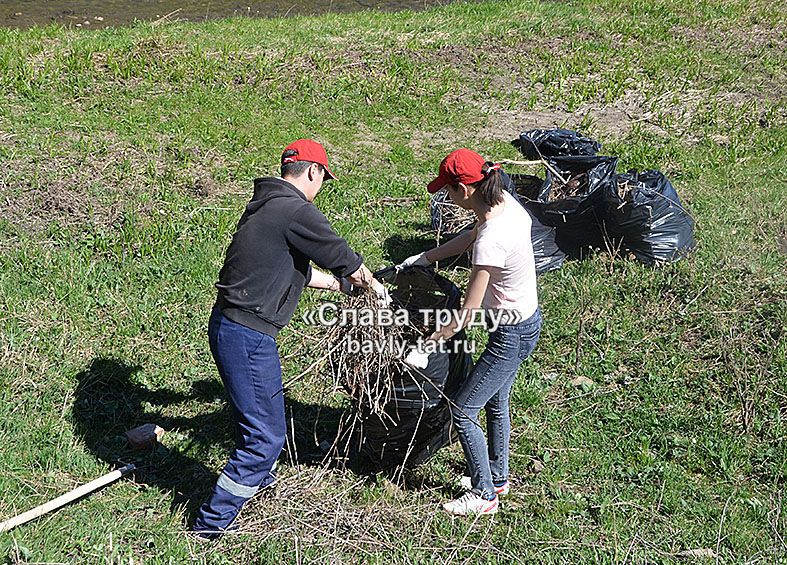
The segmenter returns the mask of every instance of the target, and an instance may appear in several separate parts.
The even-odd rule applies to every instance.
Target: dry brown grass
[[[438,242],[444,237],[451,237],[458,234],[463,230],[472,227],[476,219],[474,213],[457,205],[451,200],[447,190],[443,189],[433,195],[430,201],[430,208],[432,219],[432,227],[436,232],[436,237]]]

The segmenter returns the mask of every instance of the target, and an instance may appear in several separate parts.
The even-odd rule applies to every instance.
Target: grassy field
[[[139,463],[136,476],[0,537],[0,557],[10,562],[423,562],[428,560],[483,562],[787,562],[787,179],[787,17],[780,1],[607,1],[592,2],[488,1],[414,13],[368,13],[310,18],[147,24],[88,32],[53,27],[0,33],[0,519],[5,519],[105,473],[119,460]],[[319,368],[288,384],[288,409],[292,425],[277,495],[255,498],[244,511],[240,532],[206,548],[183,534],[231,450],[230,420],[204,335],[218,269],[255,177],[276,172],[281,148],[294,138],[312,135],[326,144],[338,179],[321,193],[316,203],[373,268],[429,246],[426,183],[447,151],[465,145],[495,159],[518,157],[509,143],[524,128],[557,126],[576,128],[601,140],[605,154],[621,156],[620,168],[659,168],[670,177],[696,220],[697,253],[684,261],[655,270],[602,252],[539,278],[545,326],[536,354],[523,368],[513,392],[512,496],[493,520],[455,520],[440,513],[439,504],[454,493],[453,477],[461,470],[462,451],[455,445],[399,480],[321,466],[319,445],[348,404]],[[297,318],[279,340],[288,382],[320,356],[314,330]],[[153,453],[130,453],[119,435],[148,420],[169,430]],[[327,296],[306,292],[300,312]],[[594,381],[580,389],[570,383],[579,375]],[[408,197],[393,205],[382,197]]]

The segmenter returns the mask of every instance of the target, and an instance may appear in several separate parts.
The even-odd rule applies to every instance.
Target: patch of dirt
[[[573,113],[562,111],[526,111],[522,112],[514,110],[496,110],[488,109],[487,118],[487,125],[480,129],[477,134],[478,139],[483,141],[494,140],[501,140],[510,141],[518,137],[519,133],[532,129],[540,128],[547,129],[559,127],[574,129],[579,125],[579,120]]]
[[[635,127],[661,137],[678,135],[688,142],[700,140],[692,132],[697,115],[709,103],[719,104],[737,110],[746,109],[747,119],[754,121],[760,120],[763,128],[761,106],[744,92],[730,92],[715,94],[709,90],[689,89],[682,92],[667,92],[649,100],[641,90],[632,88],[625,91],[624,95],[611,104],[587,103],[573,112],[557,109],[547,109],[531,111],[520,111],[501,108],[499,104],[486,100],[474,102],[486,117],[486,124],[477,132],[477,138],[482,141],[495,140],[511,140],[521,132],[531,129],[561,127],[569,129],[582,129],[583,133],[597,136],[608,141],[618,141],[626,138]],[[723,144],[729,141],[717,136],[714,141]],[[722,124],[731,127],[735,124]]]
[[[786,228],[782,228],[781,232],[777,238],[777,247],[780,253],[787,256],[787,226]]]
[[[153,154],[119,139],[113,132],[91,132],[90,137],[95,150],[88,154],[75,150],[68,152],[68,146],[80,140],[80,134],[62,132],[58,137],[64,142],[55,155],[42,152],[33,155],[18,153],[7,161],[0,171],[0,217],[28,234],[40,232],[53,222],[65,228],[88,224],[109,227],[121,225],[125,213],[132,211],[145,218],[156,208],[155,201],[142,204],[137,197],[140,192],[153,191],[151,173],[157,177],[166,173],[172,176],[176,187],[198,198],[212,199],[226,192],[237,192],[237,186],[217,183],[212,173],[216,168],[225,166],[223,157],[216,155],[215,150],[202,151],[197,148],[187,150],[190,156],[185,163],[182,151],[167,145],[168,140],[163,139],[161,149]]]
[[[33,233],[42,231],[51,223],[56,223],[64,227],[87,223],[106,226],[115,225],[121,220],[123,198],[120,187],[125,179],[111,174],[111,159],[105,161],[97,156],[86,156],[83,160],[73,156],[50,156],[42,154],[38,156],[18,156],[9,160],[8,167],[0,176],[0,216],[24,232]],[[125,150],[124,155],[129,158],[130,153]]]
[[[110,204],[99,204],[80,192],[56,183],[50,186],[29,189],[13,195],[3,194],[0,200],[0,215],[16,226],[27,232],[38,232],[44,230],[49,223],[56,222],[63,227],[78,224],[88,224],[108,226],[118,225],[122,218],[122,206],[119,200]]]
[[[454,128],[447,127],[431,131],[413,130],[410,135],[410,140],[407,145],[412,149],[416,155],[430,152],[447,147],[456,147],[461,145],[461,140],[466,138],[462,132]]]
[[[144,60],[160,62],[179,59],[188,52],[188,48],[185,43],[177,42],[169,42],[161,38],[153,37],[148,37],[137,42],[129,51],[129,56]]]
[[[619,140],[624,138],[629,135],[633,127],[633,121],[631,115],[625,110],[615,106],[592,106],[586,107],[585,114],[590,120],[592,129],[597,131],[606,138],[612,140]],[[657,126],[651,125],[653,129],[666,136],[666,132]]]
[[[758,25],[721,30],[705,27],[695,27],[675,26],[673,31],[679,39],[683,39],[690,45],[701,51],[714,51],[728,54],[746,64],[747,72],[735,82],[735,88],[753,99],[769,101],[783,102],[787,76],[783,71],[783,64],[779,72],[774,74],[761,63],[762,56],[768,56],[783,59],[783,53],[787,51],[787,26],[781,23],[773,27],[765,27]]]
[[[347,71],[360,69],[366,74],[370,74],[372,69],[368,62],[364,57],[364,52],[354,49],[335,53],[328,56],[328,61],[332,64],[331,72],[335,74],[339,74]]]
[[[175,158],[178,163],[182,165],[185,170],[186,179],[182,187],[187,192],[199,198],[211,199],[220,195],[230,193],[238,193],[238,187],[233,183],[221,183],[214,177],[214,171],[227,168],[228,164],[223,155],[219,154],[214,147],[206,150],[197,146],[181,147],[166,139],[162,139],[161,143],[165,148],[165,152]]]
[[[214,179],[212,175],[208,175],[204,176],[199,176],[195,178],[192,189],[195,195],[204,198],[209,198],[215,196],[221,192],[221,187]]]
[[[521,131],[538,127],[562,127],[575,128],[580,124],[590,124],[583,129],[610,140],[625,139],[635,127],[661,137],[679,135],[688,142],[699,141],[699,137],[692,132],[697,114],[712,104],[719,103],[738,109],[750,103],[756,106],[749,117],[755,121],[762,113],[763,101],[782,96],[780,88],[769,94],[752,94],[743,89],[715,94],[710,89],[688,89],[678,92],[668,92],[655,97],[648,97],[632,79],[632,85],[613,103],[589,102],[571,113],[559,107],[522,112],[502,107],[501,103],[476,91],[454,94],[478,107],[487,119],[475,136],[478,140],[511,139]],[[537,50],[560,54],[570,47],[571,40],[559,38],[543,38],[525,45],[507,46],[496,44],[473,47],[450,45],[443,46],[432,52],[410,52],[416,62],[444,65],[460,70],[469,85],[475,84],[474,79],[483,78],[489,91],[501,93],[515,91],[525,94],[532,93],[537,97],[543,85],[534,82],[521,70],[527,67],[527,51]],[[761,34],[760,41],[765,41],[769,49],[784,39],[782,31],[775,30]],[[594,80],[593,76],[573,75],[565,78],[565,87],[570,88],[580,82]],[[685,30],[685,33],[698,33],[697,39],[705,32],[700,29]],[[486,67],[492,67],[502,71],[491,76]],[[622,37],[615,37],[613,43],[622,44]]]
[[[64,49],[62,40],[58,38],[42,38],[39,43],[41,49],[34,52],[29,55],[28,62],[32,67],[35,76],[38,76],[48,63],[58,55],[64,59],[68,57],[71,53],[70,49]]]
[[[639,123],[642,130],[664,137],[669,135],[667,131],[659,125],[657,116],[647,115],[645,94],[636,88],[625,91],[624,95],[612,104],[589,103],[578,109],[576,113],[590,123],[590,129],[610,140],[616,141],[623,139],[630,134],[635,124]]]
[[[407,49],[402,51],[417,63],[428,64],[440,69],[445,66],[458,67],[469,70],[475,70],[478,56],[482,49],[472,49],[463,45],[448,44],[433,50],[417,50]]]
[[[356,139],[354,145],[354,149],[358,152],[363,154],[369,157],[373,160],[377,159],[382,160],[391,152],[391,145],[381,138],[364,123],[358,123]]]
[[[705,26],[692,27],[682,26],[674,26],[671,31],[676,37],[702,49],[713,47],[742,54],[746,56],[755,56],[766,50],[772,50],[777,53],[784,53],[787,49],[787,26],[781,23],[771,27],[765,27],[756,24],[746,28],[734,28],[722,30]]]

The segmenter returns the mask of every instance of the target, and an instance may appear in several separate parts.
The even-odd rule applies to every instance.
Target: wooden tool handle
[[[8,531],[15,527],[25,523],[61,507],[79,498],[115,481],[136,469],[134,464],[130,464],[106,474],[59,497],[32,509],[6,521],[0,523],[0,532]]]

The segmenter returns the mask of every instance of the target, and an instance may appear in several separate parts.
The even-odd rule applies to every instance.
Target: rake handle
[[[135,468],[135,464],[130,464],[106,474],[61,496],[10,519],[0,523],[0,532],[8,531],[16,527],[57,509],[100,488],[113,482],[133,471]]]

